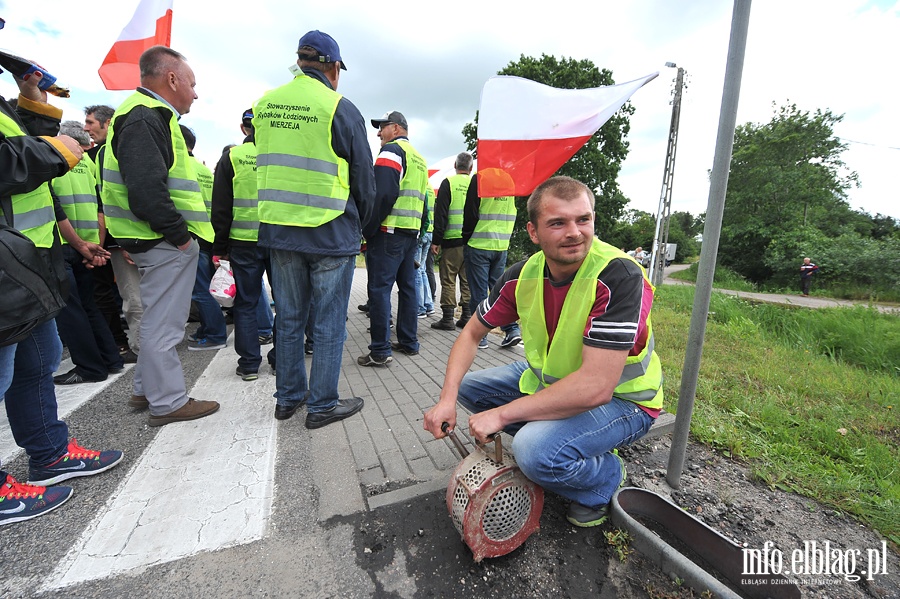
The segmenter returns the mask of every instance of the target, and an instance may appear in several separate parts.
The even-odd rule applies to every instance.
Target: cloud
[[[396,108],[410,120],[410,140],[431,163],[463,150],[462,126],[474,119],[484,81],[518,57],[548,55],[589,60],[612,71],[617,82],[633,79],[658,70],[661,76],[634,94],[629,154],[619,180],[633,207],[655,213],[659,201],[671,113],[673,70],[662,66],[669,60],[686,69],[688,83],[683,99],[671,208],[696,214],[706,209],[731,23],[732,3],[716,0],[583,3],[569,0],[533,7],[509,0],[495,0],[457,11],[453,6],[397,0],[388,12],[382,4],[349,0],[338,9],[282,0],[221,1],[214,4],[177,1],[174,6],[173,47],[187,56],[196,74],[199,99],[183,121],[198,132],[197,154],[208,163],[216,161],[223,145],[240,141],[239,118],[243,110],[268,89],[288,82],[299,36],[311,29],[324,30],[336,38],[350,70],[341,73],[339,91],[355,104],[367,119]],[[850,194],[851,207],[900,216],[891,178],[897,160],[900,130],[888,60],[900,54],[898,2],[859,0],[755,0],[752,8],[737,123],[768,121],[773,106],[795,101],[802,110],[829,109],[845,117],[835,130],[838,136],[872,145],[852,144],[843,157],[849,168],[858,172],[863,186]],[[133,12],[137,1],[97,0],[90,9],[64,0],[42,0],[42,28],[35,26],[34,9],[23,2],[1,4],[8,25],[0,34],[0,45],[17,53],[28,53],[73,90],[72,101],[53,101],[64,109],[66,118],[82,119],[81,107],[96,103],[119,104],[129,93],[105,91],[95,71]],[[8,96],[16,91],[8,76],[1,76],[0,92]],[[368,128],[373,149],[379,147],[374,128]]]

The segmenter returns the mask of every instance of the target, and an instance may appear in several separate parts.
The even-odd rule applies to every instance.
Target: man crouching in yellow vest
[[[586,185],[567,177],[553,177],[538,187],[528,200],[528,233],[541,251],[505,271],[451,349],[439,403],[425,414],[424,427],[437,438],[443,437],[442,422],[455,428],[457,399],[470,412],[469,431],[480,443],[501,430],[514,435],[512,449],[519,467],[530,480],[572,501],[566,518],[577,527],[597,526],[606,520],[611,497],[626,478],[624,463],[614,450],[645,435],[662,408],[662,372],[654,347],[650,313],[654,290],[642,269],[631,257],[594,237],[594,195]],[[475,358],[479,341],[493,328],[520,320],[526,360],[467,374]]]

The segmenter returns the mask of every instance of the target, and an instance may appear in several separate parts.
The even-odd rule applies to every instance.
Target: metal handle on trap
[[[470,453],[459,440],[454,431],[450,429],[449,423],[445,422],[441,426],[442,432],[446,433],[456,449],[460,454],[462,458],[466,458]],[[503,464],[503,452],[500,432],[489,435],[489,439],[494,442],[494,451],[495,449],[494,461],[499,464]],[[476,445],[483,449],[485,444],[478,443],[476,439]]]

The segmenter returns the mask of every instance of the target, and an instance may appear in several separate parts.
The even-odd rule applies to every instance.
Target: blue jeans
[[[398,288],[398,305],[396,325],[397,338],[400,344],[411,350],[418,351],[419,345],[417,338],[416,288],[415,284],[417,272],[414,265],[417,241],[415,237],[399,234],[391,234],[379,232],[367,244],[368,289],[371,342],[369,348],[373,356],[381,358],[392,354],[390,336],[391,292],[395,281]]]
[[[257,372],[261,362],[258,313],[259,307],[263,303],[262,296],[263,287],[262,278],[269,262],[268,249],[251,246],[232,246],[229,252],[230,262],[235,281],[236,293],[232,310],[234,325],[234,347],[239,356],[238,365],[247,372]],[[267,298],[264,307],[269,310]],[[271,332],[271,323],[268,328]]]
[[[9,385],[5,392],[5,405],[10,427],[17,445],[23,448],[29,457],[30,466],[43,466],[51,463],[66,452],[68,440],[68,427],[57,415],[57,402],[52,376],[59,366],[62,353],[62,347],[57,331],[55,321],[51,319],[32,330],[31,334],[17,344],[0,348],[0,384],[7,380]]]
[[[309,413],[329,411],[336,406],[338,398],[338,385],[344,342],[346,338],[346,320],[356,256],[326,256],[271,248],[272,283],[277,309],[275,344],[277,360],[275,397],[279,406],[293,406],[306,398]],[[313,334],[315,348],[307,380],[304,347],[304,338],[311,307],[315,314]]]
[[[82,257],[72,246],[64,245],[63,251],[70,287],[70,293],[65,306],[56,317],[58,333],[68,348],[77,372],[85,379],[93,381],[101,381],[107,378],[109,369],[122,368],[124,364],[107,320],[94,302],[94,274],[82,263]]]
[[[213,266],[209,252],[200,250],[195,282],[191,299],[197,304],[200,320],[200,325],[195,334],[196,339],[206,339],[208,343],[216,345],[225,343],[227,339],[227,328],[222,308],[209,292],[209,288],[213,272]]]
[[[478,305],[488,297],[493,286],[502,275],[506,267],[506,261],[507,251],[482,250],[466,245],[464,249],[464,261],[470,294],[470,308],[472,316],[476,314]],[[514,331],[519,332],[519,327],[517,323],[513,323],[500,328],[507,333]]]
[[[430,254],[432,238],[432,232],[426,232],[420,238],[418,242],[416,260],[419,262],[420,266],[416,274],[416,290],[418,314],[423,314],[434,310],[433,298],[427,272],[428,258]]]
[[[620,461],[611,454],[613,449],[630,444],[644,435],[652,427],[653,420],[648,414],[633,403],[613,397],[610,402],[583,413],[564,419],[511,424],[505,431],[514,436],[512,451],[519,467],[528,478],[548,490],[583,505],[593,508],[608,504],[619,486],[623,474]],[[470,373],[464,377],[458,396],[459,402],[471,412],[480,412],[506,404],[522,396],[518,382],[527,365],[524,361]]]
[[[265,286],[261,281],[261,291],[257,307],[256,315],[257,319],[258,335],[263,336],[267,336],[272,334],[274,323],[274,316],[270,304],[270,300]]]

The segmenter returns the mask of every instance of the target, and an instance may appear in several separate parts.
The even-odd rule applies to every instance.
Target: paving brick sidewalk
[[[342,396],[352,395],[365,398],[366,404],[360,415],[343,421],[359,480],[365,490],[370,508],[446,486],[450,473],[460,460],[445,440],[436,440],[422,427],[423,413],[437,402],[449,352],[460,331],[433,330],[430,325],[439,319],[439,309],[433,316],[418,320],[419,356],[407,356],[395,352],[393,362],[385,367],[362,367],[357,364],[356,358],[367,353],[370,337],[367,331],[370,319],[356,307],[366,302],[366,269],[357,268],[354,274],[347,325],[348,337],[345,343],[339,391]],[[525,358],[521,345],[501,350],[502,333],[497,328],[489,337],[491,347],[479,351],[472,368],[476,370],[502,365]],[[395,290],[392,299],[392,314],[396,317],[397,299]],[[460,423],[466,423],[465,413],[460,409]]]

